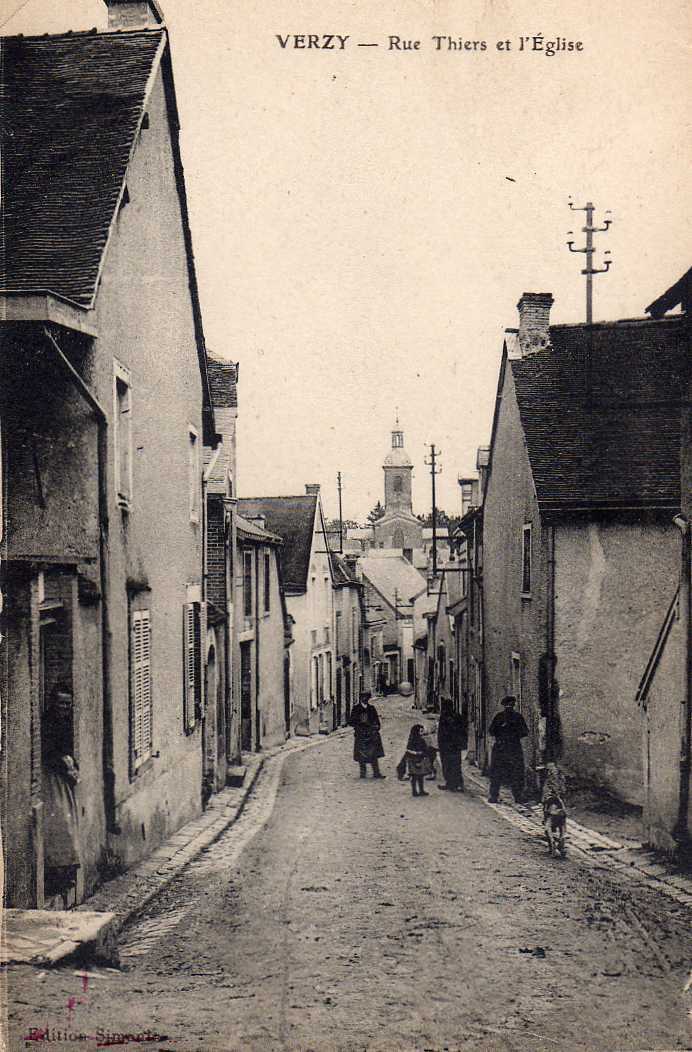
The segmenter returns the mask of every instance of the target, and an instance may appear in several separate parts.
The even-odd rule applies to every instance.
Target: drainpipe
[[[550,525],[548,536],[548,564],[546,638],[546,689],[547,693],[546,702],[546,726],[545,761],[556,761],[559,757],[553,753],[558,751],[554,746],[554,740],[552,736],[555,730],[555,723],[557,718],[555,692],[555,527]]]
[[[116,821],[115,776],[113,765],[113,728],[111,670],[111,636],[109,620],[108,565],[109,541],[108,487],[107,478],[108,448],[108,422],[106,412],[90,390],[64,353],[48,328],[44,327],[43,332],[61,367],[96,417],[98,431],[97,454],[99,529],[99,560],[101,604],[103,717],[103,740],[102,751],[104,778],[104,807],[107,832],[118,835],[121,831]]]
[[[681,631],[685,653],[683,660],[684,668],[680,737],[680,776],[679,785],[678,816],[674,834],[675,840],[681,845],[687,843],[690,837],[689,817],[690,797],[690,775],[692,762],[692,651],[689,634],[692,629],[692,596],[691,591],[692,555],[691,524],[689,520],[682,515],[674,516],[673,521],[682,534],[681,568],[679,603]]]
[[[259,701],[260,695],[260,625],[259,602],[260,595],[259,590],[259,567],[261,550],[258,546],[255,550],[255,751],[259,752],[261,748],[260,713]]]

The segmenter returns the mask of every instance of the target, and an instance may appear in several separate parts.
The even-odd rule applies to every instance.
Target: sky
[[[336,474],[342,472],[344,515],[361,520],[383,495],[382,467],[397,409],[414,469],[414,511],[429,510],[431,481],[423,460],[432,441],[442,451],[437,503],[451,514],[460,510],[458,476],[474,473],[476,448],[489,442],[504,328],[517,324],[516,304],[523,291],[553,292],[552,322],[584,320],[583,256],[568,253],[567,230],[582,245],[583,213],[570,212],[567,200],[595,202],[599,221],[609,208],[613,227],[597,236],[598,266],[609,248],[614,266],[595,280],[595,319],[635,317],[691,265],[690,140],[683,100],[688,97],[692,21],[682,0],[597,0],[380,0],[376,3],[295,0],[160,0],[169,28],[182,129],[181,141],[207,343],[213,353],[239,361],[238,491],[241,496],[301,493],[305,483],[320,482],[326,513],[336,515]],[[0,0],[1,33],[38,33],[107,26],[102,0],[24,0]],[[345,50],[280,46],[277,34],[348,35]],[[582,42],[582,51],[519,51],[520,36]],[[437,50],[433,36],[479,43],[475,48]],[[389,36],[421,43],[416,50],[389,49]]]

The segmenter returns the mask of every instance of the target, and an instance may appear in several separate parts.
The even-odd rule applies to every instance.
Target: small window
[[[528,597],[531,595],[532,582],[532,528],[531,524],[524,524],[522,534],[522,595]]]
[[[244,616],[248,618],[252,616],[253,607],[252,570],[252,552],[246,550],[243,554],[243,590]]]
[[[152,755],[152,707],[150,614],[148,610],[137,610],[132,613],[130,643],[130,694],[131,698],[130,713],[131,726],[130,731],[132,766],[133,773]]]
[[[185,603],[183,610],[184,618],[183,632],[184,690],[183,698],[184,710],[183,714],[185,731],[189,732],[194,728],[197,716],[201,709],[201,604],[197,602]]]
[[[396,493],[402,493],[403,483],[402,477],[398,475],[394,477],[393,484],[393,491]]]
[[[269,614],[271,603],[271,557],[269,552],[264,552],[264,612]]]
[[[114,361],[114,399],[113,420],[115,480],[116,498],[121,508],[128,509],[131,505],[133,485],[132,445],[132,406],[130,372],[118,362]]]
[[[201,475],[199,457],[199,444],[197,430],[190,425],[188,429],[188,470],[189,492],[189,506],[190,522],[199,524],[200,518]]]

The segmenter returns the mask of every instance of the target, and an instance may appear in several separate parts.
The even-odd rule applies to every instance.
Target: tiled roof
[[[238,404],[237,379],[237,368],[236,363],[216,358],[207,353],[207,365],[212,402],[215,408],[235,408]]]
[[[262,515],[269,530],[284,541],[280,557],[284,587],[289,592],[306,592],[312,544],[317,497],[313,495],[303,496],[245,498],[238,500],[238,509],[241,515],[248,517]]]
[[[71,34],[57,36],[4,38],[0,44],[3,177],[0,253],[0,289],[13,292],[48,290],[83,306],[90,305],[95,293],[101,260],[140,121],[148,82],[166,34],[160,29],[139,32]]]
[[[426,590],[426,580],[401,554],[396,558],[381,558],[368,555],[359,558],[359,568],[362,574],[392,607],[398,601],[399,606],[407,605],[416,597]]]
[[[235,519],[237,532],[241,539],[247,539],[268,544],[280,544],[282,539],[273,533],[261,527],[259,523],[250,520],[239,514],[237,514]]]
[[[587,356],[589,336],[585,326],[553,326],[550,330],[551,346],[526,358],[510,361],[524,434],[539,503],[545,508],[575,508],[680,507],[680,434],[682,375],[686,350],[683,320],[680,316],[658,320],[638,320],[593,326],[591,362],[591,400],[586,399]]]
[[[332,553],[332,564],[335,584],[359,584],[359,580],[352,562],[344,558],[340,555],[336,553]]]

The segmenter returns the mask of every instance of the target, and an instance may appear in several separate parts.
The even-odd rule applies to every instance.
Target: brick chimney
[[[546,348],[550,344],[549,329],[549,317],[551,307],[554,301],[551,293],[524,293],[517,305],[519,313],[519,322],[518,339],[521,356],[523,358]]]
[[[320,484],[306,484],[305,487],[306,495],[319,495],[320,491]]]
[[[164,17],[157,0],[104,0],[108,9],[108,29],[113,30],[121,30],[151,28],[164,23]]]

